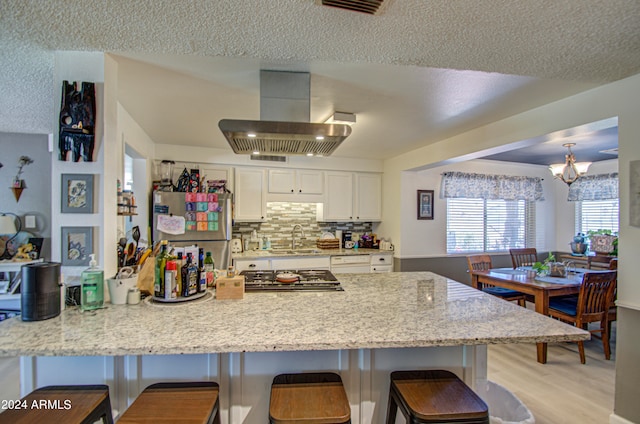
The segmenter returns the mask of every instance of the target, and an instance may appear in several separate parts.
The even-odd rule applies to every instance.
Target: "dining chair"
[[[526,295],[518,291],[500,287],[496,287],[489,284],[483,283],[479,289],[484,292],[509,301],[517,301],[519,306],[526,307]],[[468,268],[469,272],[476,271],[483,271],[490,270],[492,266],[491,256],[484,254],[467,256]]]
[[[615,288],[617,277],[617,271],[591,271],[584,273],[582,282],[578,296],[558,299],[550,298],[549,303],[549,315],[562,321],[573,324],[577,327],[585,329],[593,333],[601,333],[605,358],[610,359],[609,329],[607,320],[609,307]],[[581,363],[586,363],[583,341],[577,341],[578,345]],[[599,322],[600,328],[592,330],[588,329],[588,323]]]
[[[511,249],[509,250],[511,257],[513,268],[515,269],[522,266],[530,266],[538,261],[536,248],[521,248],[517,249]]]

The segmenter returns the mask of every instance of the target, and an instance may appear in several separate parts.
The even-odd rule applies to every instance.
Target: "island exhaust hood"
[[[351,132],[350,125],[338,124],[310,123],[310,74],[301,72],[269,71],[261,70],[260,75],[260,121],[225,119],[220,120],[218,126],[236,154],[251,154],[288,156],[293,155],[320,156],[330,156]]]

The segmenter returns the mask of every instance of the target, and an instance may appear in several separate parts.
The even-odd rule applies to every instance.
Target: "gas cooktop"
[[[339,281],[329,270],[262,270],[260,271],[243,271],[239,273],[245,277],[245,291],[343,291]]]

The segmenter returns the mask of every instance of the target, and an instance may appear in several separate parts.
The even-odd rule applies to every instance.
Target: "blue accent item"
[[[495,296],[507,298],[510,297],[522,296],[524,294],[520,292],[515,290],[499,287],[488,287],[481,290],[484,292]]]
[[[569,297],[555,299],[551,298],[549,301],[549,308],[552,309],[557,310],[568,315],[575,316],[577,315],[578,296],[571,296]]]

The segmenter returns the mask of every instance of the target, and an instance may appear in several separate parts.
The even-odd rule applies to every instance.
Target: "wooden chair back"
[[[491,256],[484,254],[480,254],[476,255],[467,256],[467,259],[469,272],[476,271],[483,271],[488,270],[492,268]]]
[[[601,272],[585,272],[579,294],[576,321],[576,326],[580,326],[592,322],[599,322],[603,320],[608,312],[616,286],[617,276],[617,271],[605,271]]]
[[[536,248],[522,248],[520,249],[510,249],[510,253],[513,267],[515,269],[522,266],[530,266],[538,261]]]

